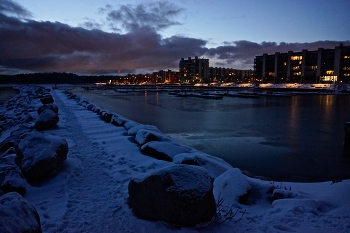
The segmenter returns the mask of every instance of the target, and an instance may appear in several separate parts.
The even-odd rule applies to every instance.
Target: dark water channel
[[[4,104],[5,102],[13,97],[18,94],[18,91],[13,89],[9,87],[0,87],[0,105]]]
[[[90,99],[95,103],[112,110],[125,117],[141,123],[155,125],[164,133],[170,136],[179,142],[215,156],[222,158],[233,166],[241,169],[245,174],[257,177],[279,181],[301,181],[305,182],[330,180],[335,176],[342,179],[350,178],[350,160],[343,156],[344,132],[344,123],[350,120],[350,95],[299,95],[288,98],[282,97],[263,97],[256,99],[225,97],[221,100],[204,99],[193,97],[177,97],[166,92],[131,93],[118,93],[111,90],[102,91],[76,92],[81,95]]]

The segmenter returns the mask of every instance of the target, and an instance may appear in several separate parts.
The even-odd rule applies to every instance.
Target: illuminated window
[[[296,66],[291,69],[295,70],[299,70],[299,66]]]
[[[329,75],[333,75],[334,73],[334,71],[330,70],[325,72],[327,73],[325,74]]]
[[[274,76],[274,72],[269,72],[269,76]]]
[[[350,74],[344,74],[344,76],[350,76]]]
[[[317,66],[307,66],[306,69],[311,70],[316,70],[317,68]]]
[[[302,64],[302,61],[299,61],[299,64]]]
[[[284,62],[284,66],[288,65],[287,64],[287,62]]]
[[[333,81],[331,82],[336,81],[337,81],[337,76],[321,76],[321,80],[324,81]]]
[[[350,67],[343,67],[343,70],[350,70]]]
[[[344,56],[345,59],[350,59],[350,56]]]
[[[291,60],[302,60],[302,56],[293,56],[292,55]]]
[[[301,72],[294,72],[293,75],[300,76],[301,74]]]

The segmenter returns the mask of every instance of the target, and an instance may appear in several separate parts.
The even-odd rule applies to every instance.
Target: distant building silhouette
[[[232,82],[237,83],[241,83],[243,82],[248,83],[253,81],[253,70],[239,70],[231,68],[213,67],[209,67],[209,59],[199,59],[196,55],[194,59],[190,57],[186,60],[182,57],[179,63],[179,76],[180,82],[185,83],[204,83],[217,82],[230,83]]]
[[[256,80],[266,83],[319,83],[350,84],[350,46],[344,46],[341,44],[340,46],[336,46],[335,49],[328,49],[320,48],[315,51],[309,51],[305,49],[300,52],[289,51],[286,53],[281,53],[277,52],[271,55],[265,54],[261,56],[256,56],[254,60],[254,76]]]
[[[194,59],[192,59],[189,56],[187,60],[186,60],[182,57],[179,63],[179,74],[180,82],[183,83],[197,83],[208,82],[209,61],[209,59],[199,59],[196,55]]]

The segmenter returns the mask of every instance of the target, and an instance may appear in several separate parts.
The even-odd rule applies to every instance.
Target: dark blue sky
[[[210,59],[210,66],[217,66],[244,69],[252,69],[254,56],[264,53],[285,52],[289,50],[299,51],[303,49],[332,48],[342,42],[349,46],[350,32],[350,0],[315,0],[311,1],[299,0],[232,0],[202,1],[196,0],[149,1],[123,0],[117,1],[105,0],[101,1],[87,0],[45,0],[0,0],[0,15],[2,23],[0,27],[0,48],[0,73],[6,73],[46,71],[62,71],[82,73],[150,72],[161,69],[178,69],[178,62],[181,57],[198,56]]]

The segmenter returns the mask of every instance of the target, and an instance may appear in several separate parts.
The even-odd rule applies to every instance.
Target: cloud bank
[[[168,69],[178,70],[178,62],[183,57],[195,56],[211,58],[217,63],[210,62],[211,66],[222,66],[240,69],[252,69],[254,57],[265,53],[286,52],[290,50],[297,51],[304,49],[314,50],[320,47],[327,48],[333,48],[341,43],[340,41],[320,41],[309,43],[289,43],[238,41],[226,42],[221,46],[214,48],[206,48],[208,41],[198,38],[192,38],[176,35],[164,39],[159,32],[163,29],[181,23],[174,19],[184,10],[166,2],[161,2],[150,5],[123,5],[116,9],[108,5],[100,10],[101,14],[105,14],[108,25],[113,28],[115,32],[106,32],[101,30],[101,24],[89,20],[79,27],[74,27],[58,22],[45,22],[28,19],[33,14],[11,0],[0,0],[0,73],[5,74],[24,72],[72,72],[80,74],[99,74],[135,72]],[[349,45],[350,41],[342,41],[344,45]]]

